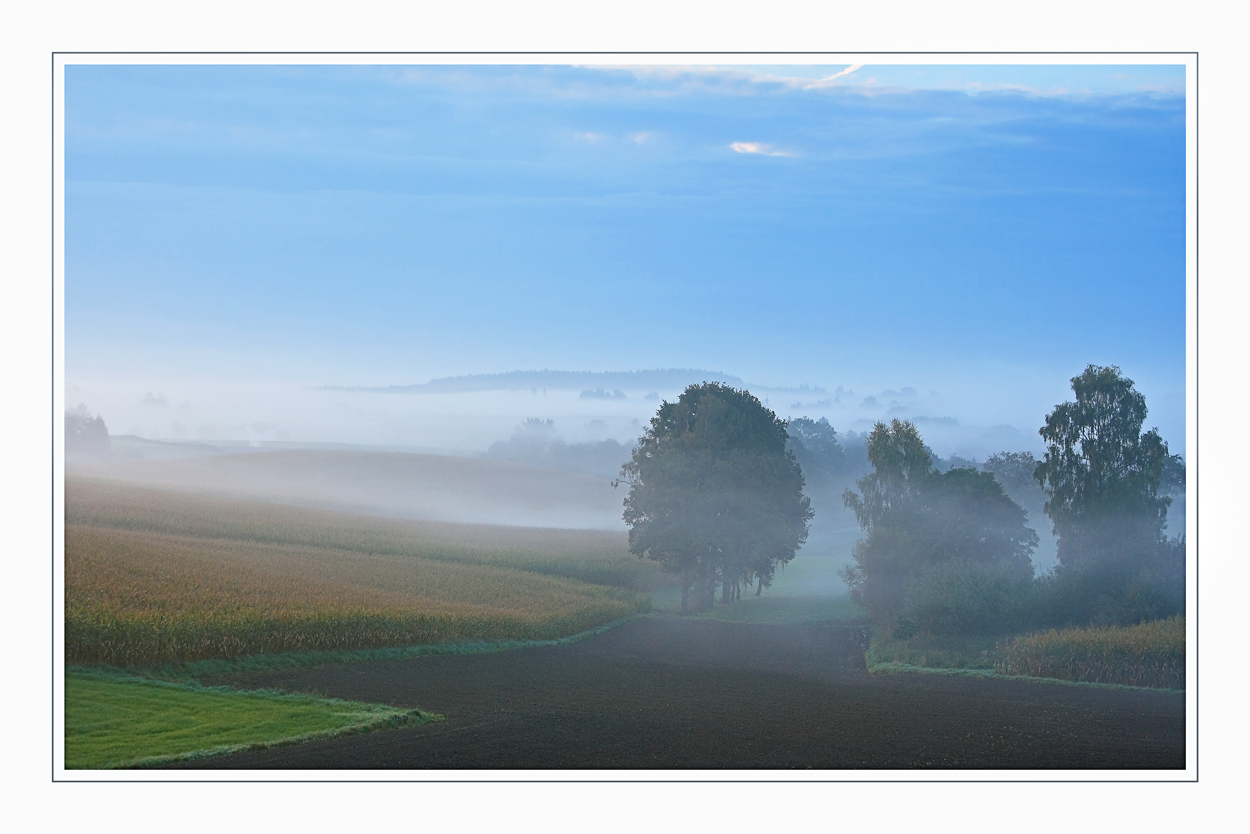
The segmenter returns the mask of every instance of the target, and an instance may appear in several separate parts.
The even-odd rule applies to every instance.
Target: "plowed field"
[[[1179,769],[1185,766],[1185,703],[1183,695],[934,675],[867,675],[863,664],[862,633],[855,627],[749,625],[666,618],[643,618],[577,644],[477,655],[350,663],[308,669],[272,671],[210,681],[244,687],[271,687],[442,713],[447,720],[430,725],[327,740],[186,764],[187,768],[370,769],[975,769]]]

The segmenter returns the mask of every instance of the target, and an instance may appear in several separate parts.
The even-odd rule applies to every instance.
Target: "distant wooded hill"
[[[604,372],[558,371],[549,370],[533,371],[515,371],[498,374],[482,374],[441,378],[418,384],[370,387],[360,386],[322,386],[320,390],[359,391],[395,393],[461,393],[468,392],[529,390],[535,388],[558,390],[668,389],[679,390],[689,385],[704,382],[720,382],[741,388],[747,385],[741,378],[721,372],[696,369],[658,369],[639,371]]]

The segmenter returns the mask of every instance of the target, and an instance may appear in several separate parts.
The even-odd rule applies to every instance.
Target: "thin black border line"
[[[417,53],[388,53],[381,51],[331,51],[324,53],[237,51],[182,51],[178,54],[152,51],[54,51],[51,55],[51,207],[51,340],[51,373],[56,377],[56,195],[56,58],[66,55],[1194,55],[1194,460],[1198,462],[1200,441],[1199,350],[1200,237],[1199,70],[1199,51],[1146,50],[1099,53],[1092,51],[970,51],[860,51],[731,51],[722,54],[715,51],[618,51],[599,51],[433,51]],[[169,784],[346,784],[705,784],[1130,784],[1195,784],[1199,782],[1200,754],[1199,638],[1200,618],[1195,609],[1194,624],[1194,779],[763,779],[173,779],[56,779],[56,461],[56,394],[53,390],[53,463],[51,493],[53,508],[53,544],[51,604],[51,647],[54,662],[51,677],[51,711],[54,720],[50,762],[52,783]],[[1199,557],[1199,484],[1194,479],[1194,608],[1200,610]]]

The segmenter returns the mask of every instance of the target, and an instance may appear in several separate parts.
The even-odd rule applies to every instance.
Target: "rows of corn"
[[[315,650],[364,649],[455,641],[555,638],[572,634],[644,609],[648,601],[625,590],[499,566],[422,558],[419,540],[390,547],[369,547],[379,542],[355,541],[356,548],[344,548],[343,536],[327,535],[321,547],[313,537],[327,525],[278,524],[258,538],[230,538],[239,517],[214,506],[219,529],[203,528],[210,520],[157,514],[125,525],[96,526],[67,500],[65,583],[66,661],[72,663],[145,664]],[[158,530],[191,528],[196,535],[176,535]]]
[[[417,557],[424,559],[510,568],[642,591],[657,589],[669,581],[657,563],[630,555],[625,532],[499,526],[386,518],[159,489],[84,478],[70,478],[66,484],[66,524],[206,538],[290,545]]]
[[[1128,627],[1055,630],[1017,639],[998,648],[995,670],[1001,674],[1033,676],[1078,681],[1180,689],[1185,688],[1185,621],[1183,615]]]

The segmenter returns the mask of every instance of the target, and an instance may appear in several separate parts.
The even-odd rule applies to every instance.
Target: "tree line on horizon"
[[[999,452],[980,465],[954,456],[944,461],[935,456],[911,421],[878,422],[860,445],[844,445],[825,418],[782,421],[751,394],[715,382],[689,386],[676,403],[663,403],[617,480],[631,487],[624,504],[632,552],[658,560],[681,578],[683,607],[708,608],[719,584],[723,603],[737,599],[744,584],[760,593],[807,539],[813,514],[808,486],[826,491],[855,471],[862,473],[840,496],[864,532],[843,575],[854,599],[866,607],[872,620],[892,635],[993,633],[1042,626],[1133,623],[1184,612],[1185,538],[1165,535],[1168,508],[1184,495],[1185,467],[1154,429],[1144,432],[1145,400],[1118,368],[1091,365],[1071,381],[1076,400],[1058,405],[1038,431],[1048,446],[1040,461],[1028,452]],[[1058,543],[1058,565],[1050,572],[1037,576],[1031,559],[1039,537],[1027,524],[1027,507],[1048,516]]]

